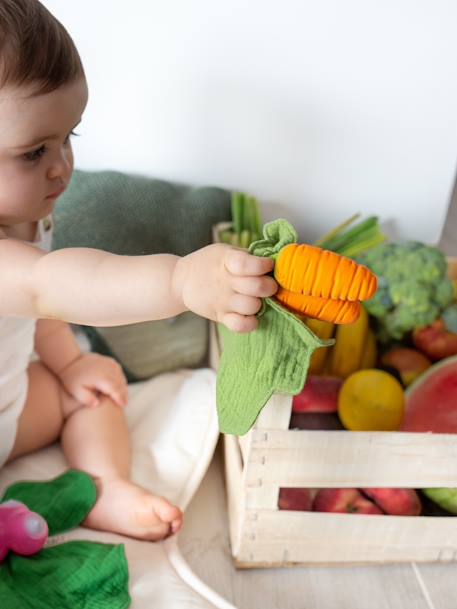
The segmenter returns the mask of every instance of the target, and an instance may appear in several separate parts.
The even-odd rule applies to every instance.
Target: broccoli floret
[[[378,276],[379,286],[376,295],[365,303],[369,313],[378,319],[379,327],[379,338],[384,341],[403,338],[406,333],[414,329],[431,324],[454,299],[454,290],[451,281],[446,277],[447,263],[444,254],[436,248],[416,241],[384,243],[369,250],[356,260],[367,266]]]
[[[445,326],[447,330],[453,333],[457,333],[457,304],[454,303],[445,309],[441,317],[443,319]]]
[[[454,299],[454,287],[452,283],[447,279],[443,279],[438,282],[434,296],[435,301],[437,302],[441,309],[446,308]]]
[[[376,317],[380,317],[384,316],[386,311],[391,309],[393,307],[393,303],[387,286],[381,286],[382,278],[378,282],[378,289],[374,297],[365,304],[367,309],[370,314]]]

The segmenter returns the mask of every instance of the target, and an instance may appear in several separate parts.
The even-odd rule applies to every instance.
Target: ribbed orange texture
[[[347,324],[355,322],[358,318],[360,313],[361,305],[359,301],[340,300],[323,298],[295,293],[280,287],[276,293],[275,296],[278,301],[290,310],[295,313],[322,320],[339,324]]]
[[[334,300],[362,301],[370,298],[375,294],[377,287],[377,278],[368,268],[336,253],[306,244],[289,244],[282,249],[277,259],[275,267],[275,277],[281,287],[293,293]]]

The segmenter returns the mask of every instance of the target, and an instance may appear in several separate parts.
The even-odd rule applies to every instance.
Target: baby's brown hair
[[[78,52],[72,39],[61,23],[37,0],[0,0],[0,87],[10,86],[33,85],[33,95],[48,93],[84,75],[84,71]]]

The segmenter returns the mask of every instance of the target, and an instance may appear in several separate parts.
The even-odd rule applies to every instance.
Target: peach
[[[345,513],[368,514],[378,515],[383,513],[381,509],[371,501],[364,496],[359,490],[352,488],[334,488],[330,489],[320,489],[317,493],[314,499],[313,506],[313,511],[324,512]]]
[[[402,383],[406,386],[410,385],[417,377],[430,367],[432,363],[423,353],[411,348],[403,348],[400,347],[392,349],[384,354],[381,358],[381,365],[387,367],[397,370],[400,376]]]
[[[280,510],[303,511],[311,511],[312,507],[312,494],[310,488],[280,488],[278,506]]]
[[[338,377],[310,375],[307,380],[303,389],[300,393],[293,398],[292,411],[295,413],[309,412],[316,413],[323,413],[336,412],[338,405],[338,396],[343,380]]]
[[[443,319],[438,319],[429,326],[413,331],[413,340],[415,347],[421,351],[433,361],[437,361],[457,354],[457,334],[447,330]]]
[[[417,516],[421,513],[422,507],[419,497],[415,490],[411,489],[395,488],[361,488],[362,493],[372,500],[386,513],[392,515]]]

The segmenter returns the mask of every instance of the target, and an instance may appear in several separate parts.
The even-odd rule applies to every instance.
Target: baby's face
[[[29,222],[34,222],[48,215],[53,209],[57,198],[68,185],[73,169],[73,155],[70,140],[71,132],[80,121],[87,102],[87,87],[85,79],[81,78],[50,93],[30,98],[31,89],[25,87],[13,88],[5,87],[0,90],[0,225],[8,226]]]

